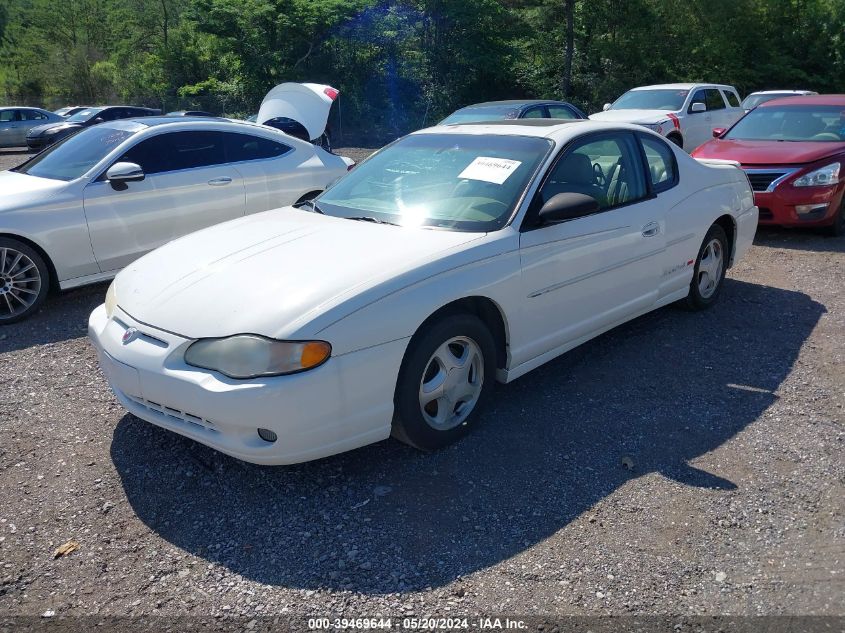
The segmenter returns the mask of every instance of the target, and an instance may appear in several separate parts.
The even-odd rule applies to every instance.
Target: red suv
[[[788,226],[826,226],[835,235],[845,235],[845,114],[845,95],[816,95],[772,100],[753,109],[729,129],[714,128],[714,139],[696,149],[691,155],[700,158],[723,159],[739,162],[748,175],[760,211],[758,223]]]

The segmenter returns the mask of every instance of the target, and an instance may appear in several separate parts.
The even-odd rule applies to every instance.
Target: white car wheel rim
[[[41,276],[36,264],[25,254],[11,248],[0,247],[0,320],[17,316],[27,310],[36,301],[41,289]]]
[[[702,298],[707,299],[713,296],[716,291],[721,280],[724,262],[723,250],[721,242],[717,239],[713,239],[706,246],[701,255],[698,268],[697,279],[699,293]]]
[[[443,431],[455,428],[464,422],[474,409],[482,392],[484,377],[484,368],[483,355],[476,342],[466,337],[453,337],[438,347],[427,363],[420,383],[419,400],[422,414],[426,422],[436,430]]]

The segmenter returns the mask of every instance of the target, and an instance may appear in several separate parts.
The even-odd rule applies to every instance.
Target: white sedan
[[[496,380],[507,383],[604,331],[661,306],[680,300],[693,309],[709,308],[719,297],[726,269],[750,248],[759,215],[745,174],[732,163],[700,163],[658,135],[637,126],[589,122],[513,121],[431,128],[410,135],[378,152],[303,209],[285,208],[231,222],[179,239],[135,262],[117,276],[104,303],[90,316],[89,331],[104,371],[119,401],[134,415],[248,462],[283,465],[322,457],[385,439],[391,435],[421,449],[436,449],[462,436],[474,423]]]
[[[12,170],[0,173],[0,325],[20,320],[36,311],[51,287],[65,289],[108,279],[138,257],[180,236],[214,224],[293,203],[314,196],[347,171],[350,161],[265,126],[204,117],[152,117],[104,123],[81,131]]]

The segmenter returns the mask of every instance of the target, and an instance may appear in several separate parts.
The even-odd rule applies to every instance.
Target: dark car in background
[[[105,106],[87,108],[80,111],[61,122],[38,126],[31,129],[26,136],[26,144],[30,150],[40,150],[80,130],[100,123],[122,119],[159,115],[162,111],[154,109],[131,106]]]
[[[447,125],[513,119],[533,118],[558,119],[587,119],[586,114],[570,103],[558,101],[536,100],[508,100],[479,103],[467,106],[456,111],[441,121],[438,125]]]
[[[69,117],[83,110],[92,107],[90,106],[67,106],[60,108],[53,113],[63,117]]]

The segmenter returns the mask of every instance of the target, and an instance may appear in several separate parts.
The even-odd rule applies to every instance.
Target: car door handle
[[[231,183],[233,178],[224,177],[213,179],[208,181],[208,184],[212,186],[223,186]]]
[[[658,235],[660,232],[660,226],[658,222],[651,222],[642,227],[642,235],[645,237],[652,237]]]

